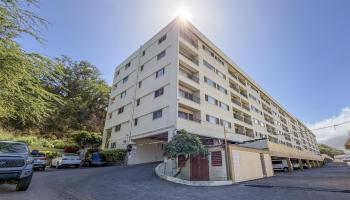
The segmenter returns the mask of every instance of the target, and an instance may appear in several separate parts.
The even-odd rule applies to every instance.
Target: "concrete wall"
[[[144,139],[140,139],[142,140],[137,140],[136,145],[136,149],[134,149],[129,153],[128,154],[128,164],[138,164],[143,163],[158,162],[163,161],[164,157],[163,158],[164,152],[164,144],[160,143],[159,142],[159,141]]]
[[[208,159],[209,161],[209,180],[214,181],[220,181],[227,180],[226,164],[225,153],[224,149],[222,148],[210,148],[209,151]],[[222,166],[212,166],[211,157],[211,152],[213,152],[214,151],[221,151],[222,159]]]
[[[261,162],[260,154],[263,153],[264,155],[264,159],[266,170],[266,176],[268,177],[273,175],[271,159],[267,151],[263,151],[255,149],[240,147],[234,145],[230,145],[230,149],[231,157],[230,156],[231,164],[231,171],[234,182],[239,182],[257,179],[264,177],[263,170]]]

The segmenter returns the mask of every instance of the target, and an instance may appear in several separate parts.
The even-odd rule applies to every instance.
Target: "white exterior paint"
[[[219,123],[223,120],[228,122],[232,125],[228,130],[227,138],[232,141],[244,141],[266,137],[271,141],[318,154],[319,152],[314,135],[296,118],[290,114],[259,86],[232,61],[190,23],[179,19],[177,18],[142,46],[123,62],[116,67],[111,98],[104,130],[103,148],[125,148],[129,144],[137,144],[139,140],[162,134],[168,135],[167,140],[171,139],[176,129],[185,129],[190,132],[203,136],[220,139],[224,138],[223,126]],[[155,147],[138,148],[137,152],[143,156],[135,155],[129,159],[129,163],[153,162],[155,158],[154,154],[160,155],[163,151],[153,152],[158,149],[157,144],[149,143]],[[206,101],[206,95],[215,98],[219,102],[227,104],[230,110],[226,110],[217,105],[212,104]],[[222,92],[206,83],[204,79],[210,79],[225,89],[227,93]],[[183,119],[177,116],[179,111],[193,114],[194,120]],[[206,114],[220,119],[218,124],[207,122]],[[162,110],[162,118],[153,119],[153,111]],[[155,91],[162,87],[164,91],[163,95],[155,98]],[[164,76],[156,78],[156,72],[164,68]],[[185,57],[183,51],[187,56],[194,55],[194,63]],[[165,56],[158,60],[156,56],[165,51]],[[204,63],[210,63],[215,70],[211,70]],[[124,106],[124,111],[118,115],[118,109]],[[267,126],[273,127],[274,131],[267,132]],[[166,39],[159,44],[159,39],[166,35]],[[114,131],[117,126],[121,125],[120,131]],[[185,99],[179,90],[186,92]],[[125,97],[121,98],[122,91],[126,91]],[[128,80],[123,84],[123,79],[128,75]],[[137,127],[133,122],[138,119]],[[139,98],[141,104],[136,106]],[[139,81],[143,81],[140,88]],[[224,74],[226,79],[219,75]],[[188,96],[190,92],[194,97]],[[185,30],[185,35],[180,31]],[[258,113],[253,109],[258,108]],[[205,49],[210,49],[210,53]],[[146,149],[143,153],[141,149]],[[126,67],[129,62],[130,66]],[[234,88],[238,88],[238,92]]]

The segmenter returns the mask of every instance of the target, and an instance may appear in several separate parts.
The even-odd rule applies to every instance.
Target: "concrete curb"
[[[155,172],[157,176],[165,180],[175,183],[191,186],[220,186],[231,185],[234,183],[231,181],[190,181],[174,177],[168,176],[162,173],[160,169],[161,165],[163,165],[163,163],[161,163],[155,168]]]

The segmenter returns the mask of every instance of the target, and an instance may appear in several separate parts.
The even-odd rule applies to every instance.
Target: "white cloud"
[[[319,130],[312,131],[316,136],[318,143],[321,143],[329,145],[340,149],[344,149],[344,142],[345,144],[347,137],[348,139],[348,133],[350,129],[350,123],[348,123],[341,125]],[[311,130],[323,127],[330,126],[335,124],[339,124],[348,121],[350,121],[350,107],[344,107],[338,115],[330,117],[330,118],[322,120],[318,122],[312,123],[306,123],[307,125]]]

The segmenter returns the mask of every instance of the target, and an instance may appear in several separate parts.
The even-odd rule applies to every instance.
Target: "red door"
[[[198,155],[199,156],[191,157],[190,164],[190,180],[193,181],[205,181],[209,180],[209,166],[208,159],[205,157]]]

